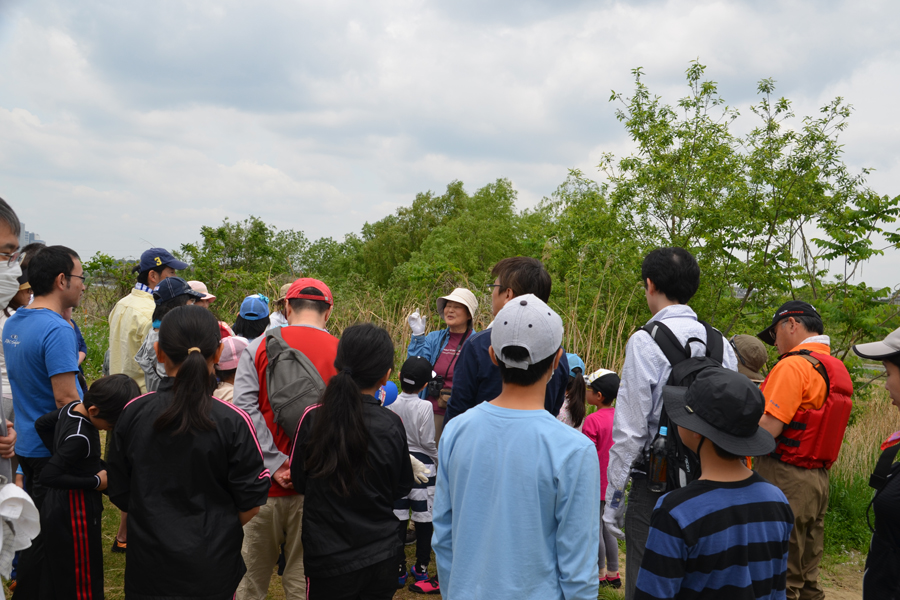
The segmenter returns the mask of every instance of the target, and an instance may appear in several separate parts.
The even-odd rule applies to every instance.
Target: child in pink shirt
[[[599,407],[598,410],[585,418],[582,431],[593,441],[597,449],[600,464],[601,492],[606,489],[609,453],[613,443],[612,435],[614,412],[612,405],[617,396],[620,380],[617,374],[608,370],[600,369],[587,376],[588,386],[586,392],[586,403]],[[622,587],[618,569],[618,547],[616,539],[605,527],[601,527],[601,537],[598,558],[601,586]],[[600,510],[602,516],[605,501],[601,501]]]

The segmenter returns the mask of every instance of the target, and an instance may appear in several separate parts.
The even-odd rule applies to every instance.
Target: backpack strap
[[[670,365],[674,365],[690,357],[690,351],[684,346],[682,346],[678,339],[670,329],[660,321],[654,321],[639,328],[648,333],[660,348]]]
[[[812,355],[810,350],[806,349],[788,352],[779,357],[779,361],[790,356],[800,356],[809,362],[817,373],[823,378],[826,386],[826,399],[830,394],[830,379],[825,365],[818,359]]]
[[[900,448],[899,443],[884,450],[878,460],[875,468],[869,479],[869,486],[878,491],[882,489],[886,483],[893,464]]]
[[[701,321],[706,331],[706,342],[705,344],[707,349],[706,356],[715,360],[720,364],[724,364],[724,338],[723,334],[706,322]]]

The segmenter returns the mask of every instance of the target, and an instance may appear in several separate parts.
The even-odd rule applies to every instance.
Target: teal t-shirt
[[[52,456],[34,429],[34,422],[43,415],[57,408],[50,377],[58,374],[78,371],[78,350],[75,332],[71,325],[57,313],[51,310],[21,308],[7,320],[3,328],[3,345],[9,380],[12,390],[17,432],[16,453],[21,456],[36,458]],[[76,386],[81,397],[82,393],[80,386]]]

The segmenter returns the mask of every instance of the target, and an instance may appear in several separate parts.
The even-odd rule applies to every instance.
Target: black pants
[[[58,600],[100,600],[104,599],[103,561],[101,531],[102,501],[100,492],[92,490],[78,490],[52,489],[46,494],[41,512],[41,528],[44,539],[46,563],[54,590],[53,596]]]
[[[44,536],[41,532],[32,542],[30,547],[21,551],[17,568],[17,585],[13,596],[14,600],[28,600],[32,599],[41,600],[53,598],[52,578],[45,561]],[[37,509],[40,513],[48,490],[40,484],[39,480],[41,472],[48,462],[49,458],[36,458],[17,456],[24,474],[25,490],[31,497]]]
[[[433,524],[430,522],[415,522],[416,544],[416,565],[428,567],[430,561],[430,557],[432,549],[431,542],[433,531]],[[405,544],[408,525],[408,521],[400,521],[398,532],[401,542]],[[401,546],[398,558],[399,569],[402,573],[407,567],[405,551],[403,546]]]
[[[390,600],[393,596],[397,589],[396,559],[392,558],[352,572],[332,577],[307,577],[307,600]]]

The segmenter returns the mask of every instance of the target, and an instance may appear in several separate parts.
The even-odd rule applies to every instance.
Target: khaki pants
[[[280,551],[281,544],[285,545],[284,550],[286,564],[282,578],[282,584],[286,599],[291,600],[301,600],[306,598],[306,583],[303,565],[303,551],[301,539],[301,530],[304,495],[292,495],[280,497],[269,497],[265,505],[261,507],[257,515],[244,526],[244,537],[242,547],[242,554],[247,570],[237,589],[236,596],[237,600],[265,600]]]
[[[824,600],[824,592],[818,582],[819,564],[824,552],[824,518],[828,505],[829,486],[827,469],[806,469],[787,464],[767,456],[754,459],[756,470],[760,475],[779,488],[787,498],[794,515],[794,527],[790,537],[787,572],[786,593],[787,600]]]

